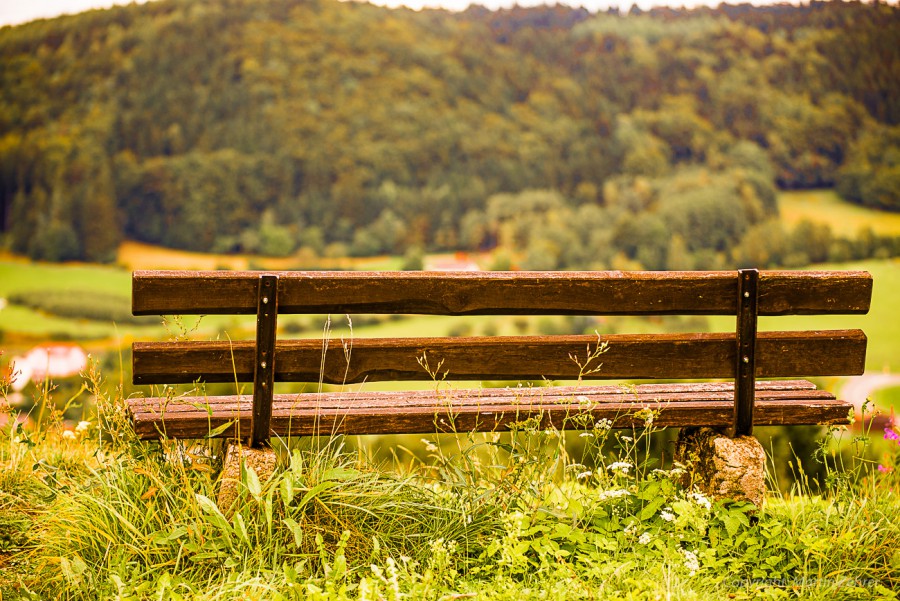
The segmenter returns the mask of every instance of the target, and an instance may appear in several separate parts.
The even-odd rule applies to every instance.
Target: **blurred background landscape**
[[[772,6],[722,5],[716,8],[590,11],[562,6],[463,11],[394,9],[332,0],[161,0],[0,28],[0,366],[35,355],[32,378],[15,399],[26,412],[42,386],[41,368],[53,356],[99,360],[107,379],[130,393],[129,353],[131,339],[164,339],[184,330],[200,338],[252,338],[251,321],[219,316],[168,324],[130,316],[130,270],[142,268],[205,269],[675,269],[796,268],[869,270],[876,284],[869,316],[816,318],[823,328],[860,327],[869,334],[868,377],[853,383],[856,403],[872,397],[885,413],[900,406],[900,321],[896,316],[900,266],[900,9],[884,3],[832,2]],[[730,330],[734,324],[723,318],[624,319],[400,318],[353,316],[353,336]],[[280,320],[284,336],[323,336],[324,319],[298,316]],[[80,389],[76,370],[53,378],[60,407]],[[335,319],[335,336],[351,333],[346,321]],[[819,382],[840,393],[847,381]]]

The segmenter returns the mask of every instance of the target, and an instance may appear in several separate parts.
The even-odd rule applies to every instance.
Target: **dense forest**
[[[864,232],[855,240],[836,240],[828,229],[805,223],[789,232],[777,221],[776,189],[834,186],[852,202],[900,211],[900,8],[879,3],[813,2],[805,6],[721,6],[716,9],[590,12],[559,6],[490,11],[476,6],[463,12],[395,10],[333,0],[161,0],[0,29],[0,228],[5,246],[38,259],[110,261],[122,237],[184,249],[288,255],[296,251],[326,255],[498,248],[498,261],[537,269],[571,267],[719,268],[736,265],[800,265],[813,261],[899,253],[900,244]]]

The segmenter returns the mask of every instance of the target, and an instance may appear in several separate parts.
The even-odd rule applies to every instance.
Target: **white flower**
[[[581,472],[576,475],[576,479],[583,479],[591,477],[594,474],[590,471],[583,471],[585,472]]]
[[[630,442],[633,441],[633,437],[629,436],[621,436],[621,438],[622,440]]]
[[[80,421],[75,428],[75,432],[78,433],[83,433],[87,431],[91,425],[89,421]]]
[[[711,510],[711,501],[703,493],[699,492],[689,493],[689,498],[693,499],[697,504],[703,506],[707,510]]]
[[[433,443],[427,439],[422,437],[421,441],[425,444],[426,451],[431,452],[436,452],[438,451],[438,447]]]
[[[670,508],[665,508],[660,512],[660,517],[666,521],[673,522],[677,517],[671,512]]]
[[[612,423],[609,419],[603,418],[594,424],[594,428],[600,430],[608,430],[612,428]]]
[[[639,537],[638,542],[643,545],[647,545],[651,540],[652,538],[649,532],[645,532]]]
[[[579,434],[579,437],[586,438],[593,438],[594,436],[594,434],[589,432],[583,432]]]
[[[624,489],[613,489],[615,490],[600,491],[598,496],[600,501],[606,500],[612,498],[616,498],[626,496],[632,493]]]
[[[699,561],[696,554],[693,552],[688,550],[682,549],[682,553],[685,558],[684,566],[689,570],[691,576],[695,575],[695,574],[700,568]]]
[[[69,430],[65,430],[62,434],[63,439],[75,439],[76,437],[75,433]]]
[[[621,461],[610,464],[606,467],[612,471],[621,471],[622,475],[627,475],[632,466],[632,464],[628,462]]]

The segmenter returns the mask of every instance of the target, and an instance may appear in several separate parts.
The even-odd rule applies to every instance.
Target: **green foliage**
[[[40,259],[109,261],[123,236],[189,250],[249,251],[284,257],[303,246],[320,255],[349,247],[354,254],[402,253],[412,245],[431,251],[497,246],[488,199],[543,189],[577,207],[611,202],[605,190],[628,177],[663,182],[685,168],[703,166],[713,173],[743,170],[740,211],[724,186],[724,207],[696,209],[739,238],[774,209],[773,183],[790,188],[838,184],[847,196],[872,206],[895,207],[896,177],[890,133],[898,121],[896,43],[900,11],[892,5],[835,2],[805,6],[636,11],[628,17],[560,7],[461,12],[391,10],[359,3],[250,0],[216,5],[170,0],[161,5],[126,6],[3,29],[0,38],[0,225],[14,251]],[[641,258],[625,248],[597,251],[612,235],[607,227],[582,255],[569,250],[552,228],[534,240],[516,242],[531,266],[567,266],[607,263],[621,252],[627,261],[666,266],[666,250],[648,249]],[[682,236],[696,265],[729,264],[729,258],[709,231],[701,242]],[[620,208],[643,193],[621,190]],[[745,202],[754,195],[762,214]],[[734,223],[720,220],[733,211]]]
[[[847,161],[838,173],[838,191],[847,198],[866,206],[900,212],[900,126],[880,127],[864,131],[849,150]]]
[[[558,431],[538,429],[535,422],[521,422],[508,434],[442,436],[391,469],[373,466],[363,453],[346,453],[337,439],[294,441],[280,447],[281,463],[267,479],[245,465],[241,471],[236,502],[227,508],[214,501],[223,448],[220,440],[139,442],[130,427],[120,392],[108,389],[94,368],[85,382],[90,395],[97,398],[97,415],[73,428],[55,420],[37,430],[10,425],[0,431],[0,543],[19,553],[20,563],[0,563],[0,592],[14,598],[320,599],[575,598],[786,598],[897,598],[896,539],[900,532],[895,475],[862,460],[843,466],[834,460],[843,449],[822,446],[829,471],[824,496],[812,496],[807,486],[798,486],[789,497],[771,496],[762,509],[726,500],[715,501],[681,485],[682,468],[658,469],[647,449],[654,415],[642,414],[646,427],[632,432],[611,432],[607,423],[570,416],[578,446],[568,445]],[[890,453],[900,453],[892,437]],[[8,388],[0,378],[3,398]]]

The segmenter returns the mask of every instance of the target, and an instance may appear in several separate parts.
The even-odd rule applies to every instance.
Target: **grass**
[[[393,464],[375,464],[364,451],[349,452],[339,438],[298,441],[277,445],[281,464],[268,479],[245,467],[240,477],[238,500],[228,507],[215,503],[223,445],[216,440],[145,442],[136,440],[126,418],[120,392],[105,385],[94,368],[86,375],[85,394],[96,398],[97,413],[74,428],[55,413],[37,429],[8,425],[0,431],[0,593],[3,599],[431,599],[771,599],[894,599],[900,583],[895,546],[900,532],[900,477],[878,471],[866,457],[867,438],[840,439],[843,429],[820,448],[827,475],[818,483],[801,476],[789,494],[772,493],[760,511],[745,503],[717,500],[682,485],[682,468],[660,469],[651,449],[652,425],[636,431],[611,431],[602,423],[584,425],[575,435],[577,450],[559,432],[524,423],[508,437],[493,433],[423,438],[418,448],[395,448]],[[887,440],[885,465],[898,464],[900,445]]]
[[[844,201],[834,190],[809,190],[807,191],[784,191],[778,194],[778,203],[781,219],[787,225],[792,228],[802,220],[828,224],[836,235],[854,239],[862,228],[871,227],[876,234],[895,236],[900,235],[900,214],[874,210]]]

